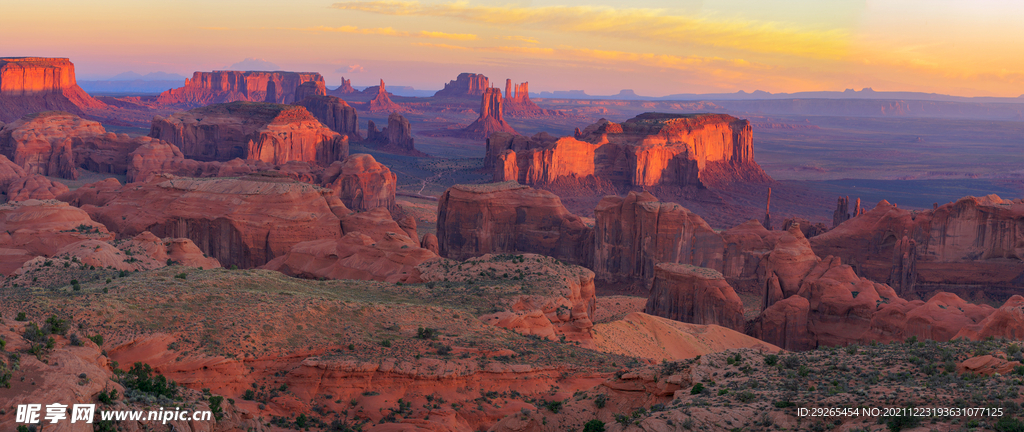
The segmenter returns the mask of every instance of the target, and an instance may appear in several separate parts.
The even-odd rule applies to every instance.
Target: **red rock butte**
[[[623,186],[717,186],[736,181],[763,183],[771,180],[754,160],[752,128],[749,121],[722,114],[679,114],[645,113],[619,124],[603,120],[589,126],[576,137],[564,137],[554,142],[494,133],[488,140],[484,167],[493,169],[494,181],[517,181],[524,184],[539,185],[551,183],[560,178],[581,179],[592,176]]]
[[[440,98],[474,98],[483,94],[485,90],[489,88],[489,79],[482,74],[464,73],[460,73],[456,79],[447,83],[443,89],[436,92],[433,97]]]
[[[464,134],[481,138],[488,138],[492,133],[502,132],[516,134],[516,131],[505,121],[503,111],[503,100],[500,89],[495,88],[489,88],[482,92],[480,113],[478,119],[463,130]]]
[[[314,82],[321,89],[325,88],[325,82],[322,76],[317,72],[247,71],[214,71],[212,72],[195,72],[191,79],[187,79],[183,87],[168,90],[160,94],[156,101],[160,104],[193,107],[217,103],[240,101],[280,103],[291,103],[296,102],[295,92],[298,86],[306,82]]]
[[[18,57],[16,58],[0,58],[0,121],[11,121],[32,113],[51,110],[58,110],[81,114],[87,109],[104,108],[106,105],[85,93],[77,84],[73,62],[65,58]]]
[[[154,116],[149,136],[167,141],[179,147],[187,158],[205,161],[228,161],[235,158],[258,160],[278,165],[290,161],[314,162],[326,166],[335,161],[344,159],[348,154],[348,138],[328,129],[302,106],[246,102],[234,102],[227,104],[218,104],[178,113],[166,117]]]

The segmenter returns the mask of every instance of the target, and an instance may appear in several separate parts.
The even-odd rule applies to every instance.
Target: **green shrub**
[[[102,335],[98,334],[97,335],[89,336],[87,337],[91,340],[98,346],[102,346],[104,342],[104,339]]]
[[[110,392],[102,391],[98,394],[98,401],[107,405],[112,405],[117,402],[118,394],[116,389],[111,389]]]
[[[425,328],[420,326],[417,331],[417,338],[422,339],[436,339],[436,330],[429,328]]]
[[[1001,432],[1024,432],[1024,422],[1012,417],[1008,416],[1003,416],[995,423],[994,427],[996,431]]]
[[[254,390],[250,389],[249,389],[244,392],[244,393],[242,397],[244,400],[250,400],[250,401],[255,399],[255,394]]]
[[[210,396],[208,400],[211,412],[217,420],[221,419],[223,416],[223,408],[220,406],[224,398],[221,396]]]
[[[764,361],[767,365],[772,366],[776,365],[779,359],[778,355],[772,354],[764,356]]]
[[[137,361],[126,374],[125,372],[120,378],[121,384],[128,388],[133,389],[156,396],[163,396],[169,398],[173,398],[177,396],[178,391],[176,382],[167,380],[167,378],[161,374],[153,375],[153,371],[151,366]]]
[[[690,394],[692,395],[696,395],[702,393],[704,389],[704,385],[701,383],[696,383],[691,389]]]
[[[587,422],[584,426],[583,432],[605,432],[605,422],[595,419]]]
[[[173,277],[184,280],[187,279],[187,273],[180,273],[176,275]]]

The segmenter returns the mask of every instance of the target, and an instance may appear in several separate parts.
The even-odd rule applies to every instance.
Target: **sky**
[[[392,85],[406,85],[421,89],[438,89],[462,72],[483,73],[499,88],[507,77],[516,82],[530,82],[530,91],[583,90],[592,95],[610,95],[629,88],[642,95],[657,96],[681,93],[838,91],[871,87],[877,91],[914,91],[969,96],[1017,97],[1024,93],[1024,2],[1013,0],[733,0],[567,1],[387,0],[380,1],[154,0],[42,0],[24,1],[0,0],[0,56],[37,56],[70,57],[81,79],[105,79],[129,70],[142,74],[159,71],[191,76],[192,72],[224,69],[245,59],[258,59],[278,66],[283,70],[320,72],[333,89],[344,75],[356,86],[374,85],[381,79]]]

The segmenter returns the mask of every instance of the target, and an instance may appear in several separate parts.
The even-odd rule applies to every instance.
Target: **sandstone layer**
[[[487,77],[481,74],[464,73],[460,73],[455,80],[453,80],[446,84],[443,89],[434,94],[434,98],[469,98],[473,99],[483,94],[485,90],[489,88],[489,81]]]
[[[313,162],[324,166],[348,156],[348,139],[324,126],[303,107],[268,103],[234,102],[208,106],[164,117],[158,116],[153,119],[150,136],[176,145],[187,158],[203,161],[226,161],[237,158],[280,164],[290,161]]]
[[[884,201],[873,208],[840,224],[830,231],[812,238],[811,243],[818,256],[835,255],[857,269],[858,273],[874,280],[886,281],[902,295],[921,295],[940,290],[953,290],[972,285],[985,285],[985,291],[1003,299],[1017,293],[1024,282],[1024,250],[1019,245],[1024,244],[1024,232],[1018,227],[1024,216],[1024,203],[1020,200],[1004,200],[994,195],[983,197],[968,197],[926,211],[906,210]]]
[[[159,95],[157,103],[163,105],[174,105],[188,107],[196,107],[213,104],[239,101],[262,102],[285,104],[296,102],[295,93],[297,87],[306,82],[314,82],[320,89],[325,87],[323,77],[317,72],[294,72],[234,71],[214,71],[212,72],[194,72],[192,79],[187,79],[183,87],[167,90]]]
[[[279,177],[249,176],[235,179],[154,178],[151,182],[130,184],[104,194],[106,201],[83,206],[84,210],[120,237],[132,237],[146,230],[160,237],[189,238],[205,253],[219,260],[223,265],[250,268],[265,264],[273,258],[284,255],[294,244],[315,239],[336,238],[340,236],[340,220],[332,212],[324,195],[326,191],[314,186]]]
[[[623,186],[720,186],[734,181],[753,182],[766,182],[771,180],[754,160],[752,144],[752,129],[748,121],[721,114],[675,114],[645,113],[620,124],[602,120],[586,128],[575,137],[565,137],[553,142],[518,141],[502,138],[488,143],[485,160],[493,163],[495,181],[515,180],[528,184],[545,184],[560,178],[580,179],[592,176]]]
[[[347,208],[357,211],[365,211],[380,207],[391,211],[395,211],[395,196],[397,184],[397,176],[384,165],[378,162],[370,154],[353,154],[342,161],[335,162],[323,172],[323,182],[344,204]]]
[[[10,122],[32,113],[56,110],[70,112],[81,115],[87,110],[106,107],[106,105],[85,93],[77,84],[74,66],[67,58],[9,57],[0,59],[0,122]]]
[[[746,322],[743,316],[743,304],[739,297],[727,282],[722,274],[714,270],[685,264],[661,263],[655,266],[655,273],[648,300],[644,313],[693,324],[715,324],[738,331],[744,331]]]
[[[447,190],[440,199],[438,205],[437,236],[441,256],[459,260],[490,253],[517,252],[535,253],[556,257],[582,265],[589,264],[593,246],[593,231],[584,224],[580,218],[570,213],[563,207],[559,198],[551,193],[510,182],[480,185],[457,185]]]

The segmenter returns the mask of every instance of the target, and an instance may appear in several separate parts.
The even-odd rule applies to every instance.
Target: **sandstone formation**
[[[689,264],[718,270],[722,268],[723,253],[725,246],[722,236],[714,231],[702,218],[677,204],[659,202],[652,194],[632,192],[624,198],[615,196],[604,197],[595,209],[595,244],[593,268],[600,279],[626,282],[639,280],[648,281],[654,278],[656,263],[668,263]]]
[[[762,224],[767,230],[772,230],[772,223],[770,211],[771,195],[771,188],[768,188],[767,198],[766,202],[765,215]]]
[[[370,154],[354,154],[339,162],[335,162],[323,172],[323,184],[332,190],[334,195],[342,201],[347,208],[357,211],[364,211],[380,207],[391,211],[395,210],[395,196],[397,184],[397,176],[384,165],[379,163]]]
[[[388,118],[388,125],[379,131],[372,120],[368,121],[367,132],[367,142],[377,144],[380,150],[393,153],[424,157],[428,155],[415,149],[410,124],[406,118],[396,112],[392,112]]]
[[[417,244],[402,233],[388,233],[380,239],[376,239],[357,231],[352,231],[337,239],[324,239],[308,241],[296,244],[286,254],[274,259],[261,268],[279,271],[291,276],[314,278],[376,280],[388,282],[417,283],[421,282],[416,266],[428,260],[437,258],[436,254],[428,250],[419,248]]]
[[[88,95],[77,85],[74,65],[66,58],[14,57],[0,58],[0,122],[10,122],[32,113],[55,110],[71,112],[79,115],[84,114],[86,110],[106,107],[106,105]]]
[[[724,351],[742,348],[749,348],[768,353],[778,352],[779,348],[723,326],[691,324],[633,311],[620,320],[595,325],[593,329],[596,350],[621,354],[648,359],[657,362],[668,362],[694,358]]]
[[[485,90],[489,88],[489,81],[487,77],[481,74],[464,73],[460,73],[455,80],[453,80],[446,84],[443,89],[434,94],[434,98],[467,98],[474,99],[484,93]]]
[[[1024,204],[1019,200],[1004,200],[994,195],[983,197],[968,197],[925,211],[903,210],[883,200],[873,209],[847,221],[830,231],[812,238],[811,243],[817,255],[835,255],[856,268],[858,273],[876,281],[887,281],[904,296],[923,294],[934,291],[954,291],[969,285],[985,285],[984,291],[1005,298],[1017,292],[1024,282],[1020,275],[1024,274],[1024,254],[1017,245],[1024,243],[1024,235],[1016,227],[1024,214]]]
[[[20,166],[14,163],[1,153],[0,155],[0,192],[7,193],[8,186],[13,182],[29,174]]]
[[[133,182],[146,181],[156,175],[165,174],[188,177],[207,177],[216,176],[220,169],[220,164],[216,162],[201,162],[185,158],[182,152],[175,145],[159,140],[152,139],[148,143],[141,145],[130,154],[131,164],[127,171],[127,182]]]
[[[205,253],[219,260],[223,265],[249,268],[262,265],[274,258],[285,254],[295,244],[310,240],[340,237],[340,220],[331,211],[321,189],[286,178],[261,176],[247,176],[235,179],[154,178],[151,182],[126,185],[114,193],[103,194],[109,199],[99,205],[82,205],[86,212],[122,237],[131,237],[148,230],[159,237],[189,238]]]
[[[95,222],[85,211],[62,202],[49,200],[45,201],[31,199],[26,201],[12,202],[0,205],[0,258],[0,274],[9,275],[27,261],[37,256],[53,256],[60,249],[69,244],[84,240],[111,241],[113,237],[102,224]]]
[[[420,247],[427,250],[439,255],[439,247],[438,240],[435,234],[431,233],[426,233],[421,240]]]
[[[504,280],[515,275],[522,285],[532,285],[532,289],[518,291],[507,304],[508,309],[480,316],[480,320],[492,325],[509,329],[522,334],[538,336],[552,341],[562,337],[588,346],[592,341],[593,316],[596,306],[596,292],[593,272],[578,266],[568,265],[549,257],[528,253],[519,255],[499,254],[486,254],[460,263],[447,260],[428,261],[417,267],[424,282],[461,282],[479,280],[479,284],[487,284],[487,278]]]
[[[966,326],[957,332],[953,339],[962,338],[973,340],[985,340],[989,338],[1004,338],[1012,340],[1021,340],[1024,336],[1024,298],[1019,295],[1014,295],[1005,302],[1002,306],[980,321]]]
[[[351,85],[351,80],[347,80],[342,76],[340,86],[332,90],[327,90],[326,94],[333,96],[342,97],[350,94],[359,93]]]
[[[587,265],[590,261],[593,248],[593,232],[576,216],[571,214],[563,207],[559,198],[551,193],[510,182],[479,185],[457,185],[450,188],[443,194],[438,203],[437,236],[441,256],[459,260],[490,253],[527,252],[557,257],[576,264]]]
[[[49,200],[54,199],[58,196],[69,191],[68,187],[61,183],[53,181],[43,176],[37,175],[32,175],[21,178],[12,182],[7,189],[8,201],[23,201],[31,199],[44,200]]]
[[[294,104],[296,104],[304,99],[308,97],[326,96],[326,90],[322,83],[311,81],[303,83],[296,87],[294,94],[295,101]]]
[[[312,82],[321,89],[325,87],[323,77],[317,72],[287,72],[239,71],[214,71],[212,72],[194,72],[192,79],[187,79],[184,86],[161,93],[157,99],[157,104],[190,107],[197,107],[206,105],[239,101],[262,102],[285,104],[296,102],[295,91],[303,83]]]
[[[350,142],[361,140],[358,130],[358,118],[356,110],[349,105],[343,100],[336,97],[312,94],[298,100],[295,104],[305,107],[321,123],[337,133],[348,136]]]
[[[810,238],[821,234],[828,231],[828,228],[822,223],[813,223],[805,219],[797,217],[789,218],[783,221],[782,230],[784,231],[793,226],[798,226],[806,238]]]
[[[386,90],[384,81],[381,78],[376,96],[369,101],[369,112],[401,112],[405,110],[396,103],[391,100],[389,94]]]
[[[761,316],[748,325],[747,332],[768,342],[789,349],[806,349],[818,346],[837,346],[874,341],[901,341],[909,337],[942,341],[950,340],[958,335],[977,338],[986,318],[999,316],[991,306],[970,304],[953,293],[938,293],[927,301],[902,299],[892,287],[858,276],[853,267],[834,256],[816,257],[798,227],[791,227],[777,242],[775,248],[765,259],[764,307]],[[1012,299],[1000,310],[1012,310],[1015,304]],[[989,328],[1005,329],[1013,325],[994,325]]]
[[[208,106],[164,117],[158,116],[153,119],[150,136],[176,145],[187,158],[203,161],[226,161],[236,158],[280,164],[290,161],[314,162],[324,166],[348,156],[348,138],[325,127],[303,107],[268,103],[234,102]]]
[[[52,111],[30,115],[8,125],[0,132],[0,152],[8,155],[29,173],[73,179],[78,177],[80,168],[99,173],[116,174],[127,174],[132,160],[131,153],[141,146],[157,141],[149,137],[130,137],[126,134],[109,133],[97,122],[85,120],[71,113]]]
[[[735,181],[752,182],[766,182],[771,180],[753,159],[752,130],[748,121],[721,114],[670,114],[646,113],[620,124],[603,120],[587,127],[578,138],[565,137],[553,142],[501,139],[488,143],[485,160],[493,163],[495,180],[516,180],[528,184],[545,184],[561,177],[579,179],[593,176],[623,186],[716,186]]]
[[[745,327],[742,302],[731,286],[726,282],[722,274],[715,270],[684,264],[660,263],[655,266],[654,277],[649,296],[644,312],[648,314],[694,324],[714,324],[742,332]]]
[[[483,91],[479,116],[472,124],[463,129],[463,133],[472,136],[483,138],[487,138],[492,134],[498,132],[505,132],[515,134],[515,130],[504,120],[502,101],[503,101],[500,90],[495,88],[488,88]]]
[[[533,117],[553,115],[560,115],[559,111],[544,109],[538,106],[530,99],[528,86],[528,82],[513,85],[511,79],[506,79],[505,90],[503,104],[503,112],[511,117]]]
[[[5,126],[0,132],[0,152],[29,173],[73,179],[78,177],[74,154],[72,147],[76,138],[99,135],[106,132],[98,122],[85,120],[66,112],[51,111],[27,116]]]

